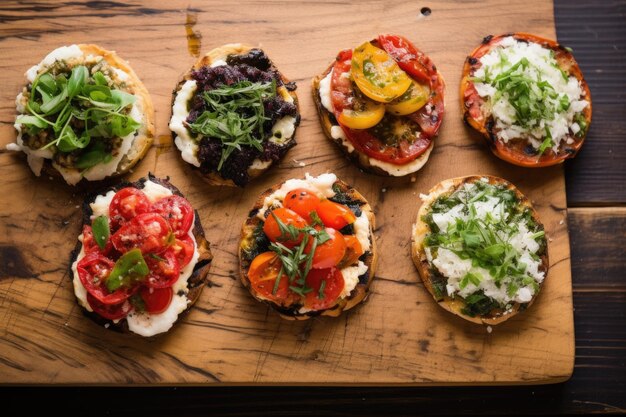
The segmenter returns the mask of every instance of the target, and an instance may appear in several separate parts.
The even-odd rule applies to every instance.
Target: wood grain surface
[[[13,140],[14,97],[24,80],[23,72],[60,44],[95,42],[127,59],[145,83],[155,102],[158,143],[130,176],[131,180],[150,172],[171,178],[199,211],[215,256],[210,284],[190,314],[165,336],[147,340],[108,331],[85,319],[75,301],[66,265],[80,228],[79,206],[87,188],[71,188],[47,178],[34,178],[23,157],[3,151],[0,155],[1,194],[5,203],[0,208],[0,383],[204,384],[209,383],[480,384],[561,382],[569,377],[573,368],[574,338],[569,252],[563,168],[535,170],[516,168],[496,159],[461,122],[457,93],[462,61],[486,34],[520,30],[555,38],[552,4],[537,0],[516,4],[493,0],[466,9],[451,1],[437,2],[437,13],[421,14],[422,5],[400,1],[334,2],[241,2],[237,4],[174,1],[165,3],[70,2],[2,4],[0,35],[3,43],[0,101],[0,146]],[[240,225],[257,195],[272,184],[309,172],[317,174],[332,170],[367,197],[377,214],[377,244],[381,248],[378,274],[368,303],[336,319],[317,319],[306,322],[286,322],[250,297],[236,277],[236,251]],[[551,269],[541,295],[530,310],[493,329],[493,333],[441,311],[421,285],[409,256],[409,231],[419,205],[418,195],[444,178],[473,174],[499,175],[514,183],[535,202],[550,237]],[[227,42],[260,43],[287,77],[296,81],[303,110],[296,146],[280,165],[242,191],[208,187],[190,172],[173,148],[167,127],[172,88],[195,59],[199,40],[201,52]],[[414,179],[385,179],[360,173],[323,138],[310,94],[310,78],[327,67],[339,49],[353,46],[381,32],[400,32],[432,57],[447,81],[446,117],[430,161]]]

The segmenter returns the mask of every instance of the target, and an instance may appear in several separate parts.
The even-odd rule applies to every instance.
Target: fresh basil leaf
[[[149,269],[139,249],[132,249],[121,256],[117,261],[106,282],[106,286],[109,291],[112,292],[123,286],[128,287],[132,286],[135,282],[140,281],[149,274]]]
[[[107,216],[102,215],[95,218],[92,222],[92,229],[93,237],[100,249],[104,249],[108,241],[110,233],[109,223]]]
[[[85,66],[81,65],[73,68],[68,82],[67,88],[69,97],[72,98],[79,94],[82,90],[84,86],[87,82],[89,73],[88,69]]]

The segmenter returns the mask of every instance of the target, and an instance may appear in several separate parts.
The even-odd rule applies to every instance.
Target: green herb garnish
[[[313,256],[317,247],[330,239],[329,235],[325,229],[317,230],[313,227],[309,225],[301,228],[298,228],[291,224],[286,224],[279,219],[272,211],[271,213],[278,225],[281,234],[276,242],[272,242],[269,246],[270,250],[275,252],[280,260],[282,265],[274,285],[273,294],[276,294],[281,280],[284,274],[288,279],[292,290],[301,295],[303,295],[313,290],[305,285],[305,280],[312,267]],[[302,235],[302,240],[299,245],[293,248],[288,248],[279,242],[298,239],[297,238]],[[304,253],[310,241],[311,243],[308,253]]]
[[[242,146],[253,147],[259,151],[263,151],[264,125],[268,119],[265,115],[263,101],[276,96],[276,83],[274,79],[271,83],[253,83],[249,81],[242,81],[229,86],[225,85],[213,90],[203,92],[203,97],[207,109],[197,118],[195,122],[188,125],[192,132],[206,137],[217,138],[222,142],[222,154],[217,168],[218,172],[235,149],[240,150]]]
[[[471,268],[459,281],[458,286],[461,291],[472,285],[473,291],[464,298],[468,315],[483,314],[496,307],[505,308],[480,290],[482,281],[486,279],[492,280],[497,288],[505,288],[509,297],[513,297],[521,287],[530,286],[537,291],[539,287],[536,280],[526,272],[528,265],[520,260],[522,252],[511,244],[510,240],[519,233],[522,223],[531,234],[530,238],[540,243],[537,252],[527,252],[535,261],[539,260],[539,255],[545,248],[545,232],[534,222],[530,210],[521,205],[512,191],[503,186],[496,186],[479,180],[450,194],[439,197],[432,205],[430,212],[421,219],[429,225],[430,231],[424,241],[424,246],[430,249],[433,258],[437,258],[440,250],[444,249],[452,252],[461,259],[471,261]],[[445,230],[441,230],[434,220],[435,215],[446,213],[456,207],[460,212],[459,216],[454,216],[454,221],[449,221]],[[432,265],[433,276],[438,283],[437,289],[438,297],[444,297],[447,279]],[[484,212],[478,217],[477,204],[494,200],[499,200],[491,212]]]
[[[103,139],[120,138],[134,133],[141,125],[127,114],[129,108],[135,101],[134,95],[110,87],[102,72],[96,72],[91,78],[88,67],[81,65],[73,68],[69,77],[63,73],[56,75],[49,73],[41,74],[34,80],[26,107],[28,114],[19,116],[15,122],[21,124],[29,135],[36,136],[43,130],[49,131],[51,139],[41,149],[52,148],[62,153],[69,153],[84,149],[75,161],[76,169],[87,169],[99,163],[106,162],[111,159],[111,145],[105,146]]]
[[[95,241],[100,248],[100,249],[104,249],[109,238],[110,232],[109,223],[107,217],[103,215],[96,217],[92,222],[92,231]]]
[[[140,249],[132,249],[120,257],[116,262],[114,267],[106,281],[106,286],[109,291],[113,292],[121,287],[131,287],[135,282],[140,281],[148,275],[149,269],[141,253]]]

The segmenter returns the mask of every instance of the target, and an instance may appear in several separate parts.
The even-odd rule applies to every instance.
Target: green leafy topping
[[[311,291],[311,289],[305,285],[305,280],[312,267],[313,256],[317,246],[331,239],[325,229],[318,230],[309,225],[299,228],[291,224],[286,224],[279,219],[272,211],[271,213],[277,224],[281,233],[276,242],[272,242],[269,246],[270,250],[275,252],[280,260],[282,265],[274,285],[273,294],[277,292],[281,280],[284,274],[289,280],[290,287],[293,291],[301,295]],[[279,242],[298,239],[302,235],[302,241],[295,247],[291,249]],[[307,254],[304,252],[310,241],[310,247]],[[293,290],[295,286],[299,290]]]
[[[582,113],[578,113],[574,118],[575,122],[579,125],[580,129],[578,133],[575,136],[580,137],[584,136],[587,130],[588,126],[587,122],[583,114]]]
[[[120,257],[117,261],[106,282],[106,286],[109,291],[113,292],[121,287],[131,287],[135,282],[140,281],[148,275],[149,269],[141,253],[140,249],[132,249]]]
[[[91,77],[88,67],[81,65],[73,68],[68,78],[66,73],[57,74],[43,73],[34,80],[26,107],[28,114],[19,116],[15,121],[23,126],[28,135],[37,136],[43,129],[50,132],[50,139],[41,149],[52,148],[61,153],[70,153],[83,149],[74,164],[79,169],[87,169],[99,163],[106,162],[111,159],[111,143],[107,147],[102,140],[124,137],[134,132],[140,127],[140,123],[128,115],[128,109],[135,101],[134,95],[110,87],[103,73],[97,72]]]
[[[320,287],[318,293],[318,299],[323,300],[325,297],[324,291],[326,286],[326,281],[323,280],[320,285]]]
[[[467,184],[450,194],[441,196],[432,203],[431,209],[422,219],[430,227],[430,233],[424,238],[424,246],[429,249],[433,259],[437,258],[441,249],[449,250],[461,259],[471,261],[471,268],[460,280],[458,284],[460,291],[466,290],[471,285],[469,294],[465,299],[468,311],[472,314],[484,314],[486,308],[505,307],[481,292],[480,285],[485,279],[493,280],[496,288],[505,288],[512,299],[520,288],[530,286],[536,291],[540,288],[536,281],[527,271],[528,265],[520,260],[522,252],[514,247],[510,240],[518,234],[522,223],[530,234],[530,238],[538,242],[540,248],[528,254],[537,262],[540,258],[540,254],[545,250],[546,240],[544,231],[533,219],[531,211],[520,203],[514,193],[504,186],[491,184],[481,181],[477,181],[471,184]],[[431,269],[436,297],[440,299],[446,294],[446,286],[448,279],[433,265]],[[434,220],[434,216],[450,212],[453,208],[458,212],[449,223],[446,230],[441,230]],[[476,203],[492,201],[498,199],[493,210],[478,217]],[[487,272],[489,276],[483,275],[482,270]]]
[[[188,126],[192,132],[208,137],[219,139],[222,143],[222,153],[217,170],[221,170],[223,164],[229,157],[235,149],[240,150],[242,146],[253,147],[262,152],[264,135],[263,126],[268,119],[265,115],[263,101],[276,96],[276,83],[274,79],[271,83],[253,83],[249,81],[243,81],[230,85],[224,85],[216,89],[204,92],[203,96],[207,109],[198,117],[196,121]]]
[[[92,222],[92,231],[95,241],[100,248],[100,249],[104,249],[109,238],[110,232],[109,223],[107,217],[103,215],[96,217]]]
[[[479,291],[468,296],[464,299],[466,306],[461,310],[463,314],[472,317],[481,316],[488,314],[493,310],[501,307],[496,301],[487,296],[481,291]]]

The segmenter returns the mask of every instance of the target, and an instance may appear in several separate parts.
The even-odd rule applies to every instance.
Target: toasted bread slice
[[[424,242],[425,238],[432,232],[430,226],[424,220],[433,205],[439,197],[451,194],[466,184],[471,184],[486,179],[489,184],[502,186],[514,193],[520,207],[530,210],[532,220],[543,230],[543,226],[539,219],[538,214],[530,202],[515,186],[503,179],[491,176],[467,176],[444,180],[432,188],[427,196],[423,198],[423,203],[419,209],[416,222],[413,229],[411,253],[413,261],[426,288],[441,307],[462,318],[477,324],[494,325],[505,321],[532,305],[540,291],[536,291],[528,303],[512,302],[509,309],[494,308],[487,314],[471,316],[462,312],[467,305],[463,298],[458,296],[450,297],[445,289],[447,282],[447,277],[443,276],[444,281],[444,291],[437,291],[434,284],[436,269],[427,258]],[[540,256],[540,265],[537,270],[547,276],[549,265],[547,246],[547,240],[546,245]]]
[[[253,50],[261,50],[257,47],[236,43],[221,46],[210,51],[198,60],[188,72],[184,74],[173,93],[172,106],[175,106],[178,94],[183,86],[186,82],[192,80],[192,72],[200,69],[204,67],[210,67],[214,64],[221,61],[226,61],[229,56],[234,55],[244,55]],[[286,101],[292,101],[297,109],[297,115],[293,135],[280,146],[286,150],[295,145],[295,131],[299,123],[299,104],[297,96],[294,90],[289,90],[284,86],[290,83],[288,79],[281,73],[278,70],[270,59],[268,71],[274,72],[279,75],[284,85],[277,87],[277,93]],[[203,173],[199,166],[191,164],[192,168],[208,183],[212,185],[227,186],[237,186],[233,180],[225,178],[218,172],[212,171]],[[273,165],[273,161],[263,161],[259,160],[256,164],[254,163],[247,168],[248,182],[258,177]],[[178,142],[184,140],[175,131],[173,133],[177,145],[182,152],[182,145]],[[194,149],[195,158],[197,159],[197,149]],[[189,113],[188,111],[185,118]]]
[[[118,72],[118,77],[125,83],[124,91],[133,94],[136,98],[135,106],[141,116],[140,125],[127,152],[122,155],[113,172],[95,175],[93,179],[90,178],[90,169],[83,173],[77,168],[62,173],[59,167],[54,165],[51,159],[45,158],[36,162],[31,159],[42,159],[35,155],[38,149],[31,149],[21,143],[22,132],[18,125],[18,146],[29,155],[29,163],[37,176],[42,171],[49,176],[56,177],[62,177],[73,186],[84,178],[84,181],[98,181],[108,177],[120,176],[126,173],[144,157],[153,142],[155,131],[154,120],[155,116],[153,103],[147,89],[127,62],[122,59],[113,51],[109,51],[93,44],[80,44],[76,45],[82,52],[85,58],[90,57],[101,58],[112,68]],[[35,73],[35,66],[27,72],[31,77],[46,72],[50,64],[44,66],[43,62]],[[29,114],[23,110],[24,104],[24,99],[21,93],[16,101],[19,113]],[[80,65],[82,61],[69,58],[73,65]],[[30,84],[25,87],[28,91],[33,80],[29,80]],[[72,68],[68,65],[68,73]]]
[[[434,146],[434,137],[436,133],[430,138],[430,142],[426,150],[415,159],[405,164],[397,165],[378,160],[355,148],[342,130],[334,114],[329,109],[324,106],[320,92],[320,83],[330,74],[335,64],[331,63],[327,69],[321,74],[314,77],[312,81],[312,89],[313,99],[316,105],[323,131],[327,138],[341,149],[342,153],[355,163],[358,167],[367,172],[382,176],[404,176],[412,174],[420,170],[426,163]],[[427,59],[429,70],[435,74],[434,81],[437,90],[442,96],[445,83],[443,78],[429,59]],[[432,105],[432,98],[426,106]],[[371,43],[377,43],[376,38]],[[436,116],[442,118],[443,114]],[[437,124],[436,132],[440,125]]]
[[[204,287],[208,281],[208,275],[213,257],[210,250],[210,245],[205,236],[198,212],[195,210],[195,219],[191,231],[196,242],[196,249],[198,253],[198,257],[191,274],[187,281],[187,308],[177,316],[179,320],[183,314],[189,311],[198,299]],[[150,174],[147,178],[143,178],[133,183],[123,182],[104,189],[87,197],[82,204],[83,225],[90,225],[92,221],[91,217],[93,213],[91,206],[98,196],[106,195],[110,190],[116,192],[127,187],[143,189],[147,179],[168,189],[175,195],[184,197],[181,192],[166,179],[160,179]],[[81,300],[77,298],[78,303],[83,307],[84,314],[99,324],[111,329],[123,332],[130,332],[126,318],[119,321],[114,321],[106,319],[94,312],[86,309]],[[74,280],[80,282],[76,274],[76,264],[82,254],[83,245],[79,240],[71,254],[69,271]],[[74,282],[75,288],[78,283]]]
[[[513,164],[526,167],[544,167],[558,164],[569,158],[575,157],[585,141],[591,122],[592,112],[591,93],[581,71],[570,50],[552,40],[525,33],[513,33],[494,36],[488,36],[484,38],[482,43],[467,57],[463,68],[460,91],[461,108],[463,109],[463,119],[471,127],[481,134],[492,151],[497,157]],[[579,81],[582,92],[582,98],[588,102],[588,106],[581,111],[586,125],[582,134],[570,134],[567,141],[562,141],[556,154],[549,149],[539,156],[527,151],[527,140],[520,137],[509,138],[507,144],[498,138],[494,116],[474,87],[472,79],[476,70],[481,67],[480,58],[487,54],[496,47],[506,37],[511,37],[519,42],[534,43],[553,52],[555,60],[563,73],[574,77]],[[538,141],[542,142],[547,137],[545,136]]]
[[[257,254],[265,250],[259,248],[259,242],[255,232],[261,227],[264,222],[258,215],[264,205],[265,199],[279,189],[283,184],[275,185],[261,194],[254,205],[243,225],[239,249],[239,259],[240,277],[243,284],[257,300],[267,304],[279,313],[281,317],[291,320],[305,320],[319,315],[337,317],[344,311],[349,310],[365,300],[369,293],[369,288],[375,276],[378,256],[373,231],[375,227],[375,217],[371,207],[367,201],[357,190],[340,180],[336,180],[334,186],[349,200],[349,204],[358,206],[362,214],[368,217],[369,231],[368,237],[371,245],[370,250],[365,252],[360,259],[367,267],[367,272],[360,276],[355,288],[344,298],[339,298],[335,304],[329,308],[324,310],[301,311],[302,305],[298,304],[284,306],[265,298],[252,288],[248,275],[248,271],[252,261]]]

